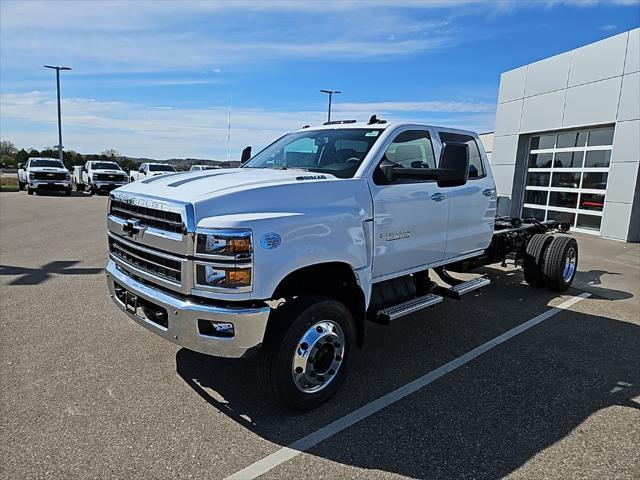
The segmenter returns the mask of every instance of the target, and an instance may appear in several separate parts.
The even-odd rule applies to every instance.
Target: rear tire
[[[527,244],[523,265],[523,272],[525,280],[529,285],[536,287],[541,287],[545,285],[545,276],[544,272],[545,254],[554,237],[546,234],[534,234]]]
[[[545,254],[544,272],[546,279],[547,286],[553,290],[558,291],[566,291],[571,285],[575,277],[577,271],[578,257],[578,246],[577,242],[574,238],[565,236],[555,237]]]
[[[354,321],[350,312],[343,304],[325,297],[314,295],[307,295],[286,301],[285,305],[273,312],[258,359],[258,382],[267,395],[276,402],[287,408],[298,411],[308,411],[329,400],[337,391],[347,376],[351,362],[352,349],[355,344],[355,330]]]

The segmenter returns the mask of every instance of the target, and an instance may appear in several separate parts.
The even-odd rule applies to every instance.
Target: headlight
[[[251,268],[246,268],[232,267],[228,268],[219,266],[200,264],[196,264],[196,281],[199,286],[234,289],[251,286]]]
[[[242,292],[252,291],[252,238],[250,229],[203,229],[196,232],[195,247],[195,289],[208,290],[214,291],[227,289]]]
[[[71,175],[68,173],[66,173],[66,179],[67,181],[71,180]]]
[[[251,234],[250,230],[221,230],[208,232],[198,233],[196,243],[196,254],[237,257],[245,254],[249,255],[252,251]]]

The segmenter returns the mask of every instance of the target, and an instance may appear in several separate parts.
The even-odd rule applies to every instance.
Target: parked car
[[[401,317],[487,286],[491,281],[481,274],[465,282],[450,272],[469,272],[486,265],[507,262],[523,267],[527,283],[563,291],[573,282],[578,260],[578,244],[566,234],[570,225],[555,221],[537,222],[496,216],[496,189],[489,163],[477,134],[472,132],[410,123],[384,123],[373,116],[369,123],[334,122],[284,135],[241,167],[203,176],[183,175],[130,184],[111,193],[107,216],[109,253],[107,269],[109,291],[116,305],[136,322],[164,338],[192,350],[216,356],[236,358],[258,353],[258,382],[273,399],[291,409],[306,411],[331,398],[346,379],[356,348],[364,346],[368,321],[389,325]],[[437,275],[447,287],[431,280]]]
[[[195,171],[212,170],[221,169],[221,167],[216,165],[212,166],[208,165],[192,165],[190,169],[191,172]]]
[[[146,162],[141,164],[137,172],[132,170],[129,174],[129,181],[133,182],[154,176],[159,175],[164,175],[172,173],[176,173],[176,169],[171,165],[163,163],[152,163]]]
[[[106,192],[123,185],[127,183],[128,179],[127,175],[116,162],[102,161],[87,161],[84,166],[74,166],[72,177],[72,181],[76,188],[79,192],[87,190],[92,195],[98,192]]]
[[[20,191],[26,187],[28,195],[46,190],[51,191],[64,191],[66,195],[71,195],[71,175],[64,165],[59,159],[33,157],[28,159],[26,166],[19,165],[18,176]]]

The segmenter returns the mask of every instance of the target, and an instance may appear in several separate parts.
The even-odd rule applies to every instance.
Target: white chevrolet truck
[[[28,159],[26,166],[19,165],[18,171],[19,189],[22,190],[26,187],[28,195],[35,193],[45,191],[63,191],[67,195],[71,195],[71,177],[70,173],[59,159],[32,157]]]
[[[72,181],[75,187],[78,192],[87,191],[92,195],[99,192],[106,192],[128,183],[128,179],[127,175],[116,162],[106,161],[87,161],[84,166],[74,166],[72,177]]]
[[[176,172],[175,168],[171,165],[162,163],[154,163],[146,162],[139,165],[138,171],[131,171],[129,174],[129,181],[132,182],[160,175],[164,175]]]
[[[115,304],[138,324],[185,348],[219,357],[259,356],[258,380],[267,393],[279,403],[294,410],[310,410],[330,398],[344,381],[357,348],[364,346],[367,321],[387,325],[402,317],[488,285],[491,281],[481,274],[466,282],[455,277],[454,272],[470,272],[485,265],[508,262],[522,267],[528,284],[563,291],[571,286],[578,262],[578,244],[567,234],[568,224],[496,216],[496,191],[488,161],[476,133],[417,124],[384,122],[374,117],[367,123],[335,122],[286,134],[249,160],[242,168],[164,175],[133,183],[111,192],[108,209],[108,287]]]

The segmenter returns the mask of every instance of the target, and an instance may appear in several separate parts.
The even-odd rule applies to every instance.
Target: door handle
[[[431,199],[437,202],[439,202],[446,199],[447,197],[447,195],[442,193],[434,193],[431,197]]]
[[[490,197],[494,195],[495,193],[495,189],[486,189],[483,191],[483,195],[487,197]]]

